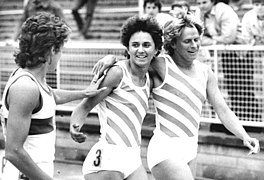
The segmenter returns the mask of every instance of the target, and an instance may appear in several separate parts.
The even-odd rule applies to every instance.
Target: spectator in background
[[[169,13],[174,17],[178,17],[179,15],[186,14],[190,12],[190,7],[188,3],[189,2],[183,1],[185,0],[181,1],[175,0],[173,4],[171,5],[171,9]],[[182,13],[183,12],[185,13]]]
[[[171,10],[174,11],[184,10],[186,13],[190,11],[190,6],[188,2],[184,0],[176,0],[172,3],[171,8]]]
[[[246,107],[240,110],[242,111],[240,116],[249,120],[260,120],[261,118],[258,101],[255,97],[255,91],[254,93],[255,88],[254,83],[254,51],[248,51],[243,54],[244,58],[240,58],[238,64],[238,69],[236,70],[234,75],[244,80],[240,85],[239,83],[235,94],[239,93],[242,98],[240,98],[243,103],[242,105]],[[253,8],[244,14],[242,18],[241,25],[241,34],[242,40],[239,42],[243,44],[254,45],[264,45],[264,0],[252,0]]]
[[[228,4],[237,12],[241,10],[242,10],[244,4],[247,4],[251,2],[251,0],[224,0],[227,1],[227,5]]]
[[[185,0],[176,0],[172,3],[170,13],[173,17],[177,17],[178,14],[183,14],[180,12],[184,11],[186,13],[191,13],[197,17],[200,17],[199,9],[194,7],[195,8],[191,9],[189,2]]]
[[[21,27],[24,22],[25,22],[27,18],[40,12],[48,12],[55,15],[56,16],[60,17],[63,21],[65,19],[63,13],[63,11],[60,5],[53,0],[28,0],[28,2],[26,2],[22,16],[16,28],[16,31],[14,35],[14,40],[17,41],[21,31]]]
[[[234,51],[226,50],[221,53],[222,66],[224,75],[224,87],[228,90],[228,95],[231,101],[231,108],[241,120],[255,120],[255,118],[258,118],[258,109],[256,101],[254,97],[253,86],[253,67],[252,58],[250,57],[250,53],[243,56],[241,56],[241,53]],[[201,11],[202,16],[202,20],[204,20],[204,24],[205,28],[204,36],[202,40],[202,45],[208,45],[221,44],[226,45],[235,44],[237,39],[239,23],[240,23],[238,16],[234,10],[228,5],[228,1],[208,0],[197,0],[197,3]],[[221,125],[211,125],[211,130],[220,130],[219,128],[229,133],[225,128],[223,129]]]
[[[204,35],[202,41],[202,45],[224,44],[232,44],[234,43],[236,38],[237,30],[239,24],[239,20],[238,16],[234,10],[229,5],[224,2],[217,0],[196,0],[201,12],[201,18],[204,23],[205,29]]]
[[[163,13],[161,12],[162,6],[161,2],[158,0],[144,0],[143,8],[144,10],[145,15],[149,15],[155,17],[159,24],[163,27],[165,24],[167,22],[172,19],[172,18],[173,17],[166,13]]]
[[[75,0],[75,4],[72,10],[72,13],[77,25],[80,35],[84,37],[86,39],[88,39],[88,34],[87,34],[91,25],[95,8],[97,3],[97,0]],[[85,4],[86,6],[86,11],[84,19],[81,16],[79,12],[79,11]]]
[[[251,45],[264,45],[264,1],[262,0],[252,0],[253,7],[254,8],[245,13],[242,19],[241,27],[242,31],[242,36],[244,40],[244,43]]]
[[[154,17],[162,28],[166,23],[167,22],[173,18],[170,14],[164,13],[161,12],[162,7],[162,3],[158,0],[144,0],[143,8],[145,17],[146,16],[149,16]],[[160,54],[162,54],[166,53],[162,46],[162,51],[161,49]]]

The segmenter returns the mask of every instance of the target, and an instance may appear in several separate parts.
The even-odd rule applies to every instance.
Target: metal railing
[[[264,46],[252,46],[238,45],[222,46],[218,45],[216,46],[202,47],[199,57],[199,60],[209,65],[213,70],[218,81],[219,87],[228,105],[237,115],[245,126],[253,126],[264,127],[264,112],[263,114],[264,98]],[[63,52],[62,58],[58,66],[56,74],[52,74],[48,76],[48,82],[52,87],[73,90],[78,89],[82,89],[88,86],[93,76],[92,71],[93,65],[101,58],[108,54],[114,54],[123,59],[123,55],[125,48],[121,45],[117,43],[84,43],[68,42]],[[0,99],[5,85],[11,72],[16,66],[13,59],[14,46],[8,46],[4,43],[0,43]],[[203,108],[202,117],[203,117],[202,121],[210,123],[220,123],[211,105],[207,101]],[[58,108],[62,110],[70,111],[80,101],[76,101],[59,107]],[[153,114],[153,105],[151,99],[149,112]]]

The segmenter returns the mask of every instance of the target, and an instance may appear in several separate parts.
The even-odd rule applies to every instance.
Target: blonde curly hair
[[[173,41],[176,41],[176,38],[180,36],[182,32],[182,30],[186,27],[195,27],[198,31],[198,32],[201,37],[204,31],[204,27],[202,21],[189,12],[187,13],[183,11],[182,11],[178,13],[177,12],[177,16],[174,16],[174,18],[166,23],[164,26],[163,30],[164,32],[164,48],[168,53],[169,55],[173,55],[174,53],[174,51],[172,47],[171,46]]]

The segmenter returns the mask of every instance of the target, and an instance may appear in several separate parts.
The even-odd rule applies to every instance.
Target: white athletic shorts
[[[88,154],[83,164],[83,170],[82,168],[83,175],[105,170],[108,171],[117,171],[122,173],[124,177],[124,179],[131,175],[135,170],[139,168],[142,164],[140,153],[140,147],[123,147],[116,145],[108,144],[104,141],[100,141],[94,145]]]
[[[154,134],[149,143],[147,155],[147,160],[148,166],[150,170],[155,166],[161,162],[168,159],[176,159],[185,163],[189,162],[195,158],[197,154],[198,142],[198,136],[192,137],[170,137],[165,134],[161,131],[157,129],[154,132]]]

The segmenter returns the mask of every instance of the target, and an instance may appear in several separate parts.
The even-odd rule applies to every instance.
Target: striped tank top
[[[208,77],[208,67],[196,60],[193,62],[199,71],[197,77],[193,78],[186,75],[179,69],[170,56],[165,56],[166,72],[164,82],[158,87],[153,89],[153,96],[156,113],[156,128],[159,129],[169,136],[172,137],[192,137],[198,135],[198,130],[201,116],[202,106],[206,99],[206,89]]]
[[[100,131],[101,133],[101,139],[105,139],[107,143],[112,144],[119,145],[127,147],[138,147],[141,142],[141,131],[142,123],[147,112],[148,108],[148,101],[150,93],[150,84],[148,72],[146,75],[147,79],[145,85],[141,87],[137,86],[133,83],[130,75],[126,67],[125,62],[119,61],[116,65],[122,68],[123,75],[122,79],[118,87],[113,90],[103,101],[99,103],[97,107],[99,119],[101,127]]]

